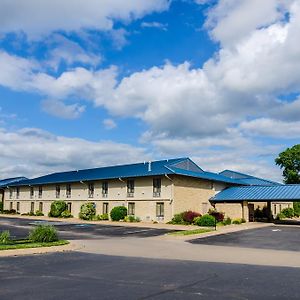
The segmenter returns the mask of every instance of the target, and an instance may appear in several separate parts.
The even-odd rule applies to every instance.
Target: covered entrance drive
[[[300,184],[295,185],[286,185],[256,186],[246,186],[230,187],[220,192],[211,198],[211,202],[215,205],[217,209],[224,211],[226,215],[235,217],[238,213],[240,218],[244,218],[248,221],[254,221],[254,211],[256,207],[266,205],[267,207],[267,216],[269,220],[272,220],[275,215],[280,212],[280,210],[286,207],[292,207],[293,202],[300,201]]]

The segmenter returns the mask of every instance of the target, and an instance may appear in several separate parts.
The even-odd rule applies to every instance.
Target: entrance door
[[[248,204],[249,218],[249,222],[254,222],[254,204]]]

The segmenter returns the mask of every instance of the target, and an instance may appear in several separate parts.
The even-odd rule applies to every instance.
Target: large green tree
[[[283,171],[284,182],[288,184],[299,184],[300,182],[300,144],[297,144],[290,148],[288,148],[284,151],[280,153],[278,157],[275,159],[276,165],[280,166],[280,168],[284,170]]]

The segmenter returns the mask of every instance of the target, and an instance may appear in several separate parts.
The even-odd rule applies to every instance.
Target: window
[[[90,183],[88,186],[88,197],[90,198],[94,198],[94,183]]]
[[[108,182],[102,182],[102,197],[105,197],[106,198],[108,194]]]
[[[68,184],[66,186],[66,196],[67,198],[71,198],[71,186],[72,185]]]
[[[72,204],[73,203],[69,202],[67,204],[67,209],[71,214],[72,210]]]
[[[19,199],[20,193],[20,189],[18,186],[16,189],[16,198]]]
[[[34,213],[34,202],[31,202],[30,212],[33,213]]]
[[[103,204],[103,211],[102,209],[103,214],[108,214],[109,207],[109,203],[105,202]]]
[[[13,208],[13,202],[10,202],[10,210],[14,209]]]
[[[39,211],[42,212],[43,212],[43,202],[39,202]]]
[[[156,216],[159,217],[164,217],[164,204],[163,202],[159,202],[157,203],[156,204]]]
[[[127,197],[133,197],[134,195],[134,180],[127,180]]]
[[[153,197],[160,197],[161,195],[161,178],[154,178],[153,181]]]
[[[17,212],[21,211],[20,210],[20,202],[17,202],[16,209]]]
[[[274,206],[274,214],[277,215],[277,207],[275,203]]]
[[[56,185],[56,197],[57,199],[60,198],[60,185]]]
[[[135,203],[131,202],[129,202],[128,205],[128,215],[135,215]]]
[[[34,197],[34,188],[32,187],[30,187],[30,199],[33,199]]]
[[[9,199],[12,199],[13,197],[13,189],[9,189]]]
[[[39,186],[38,194],[38,198],[42,198],[43,190],[42,186]]]

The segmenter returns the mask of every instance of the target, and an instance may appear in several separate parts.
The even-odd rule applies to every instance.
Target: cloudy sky
[[[299,142],[300,130],[300,0],[93,0],[62,1],[58,0],[0,0],[0,178],[23,175],[31,177],[55,171],[176,157],[189,156],[206,170],[219,171],[228,168],[281,181],[281,172],[274,164],[274,159],[280,151]]]

